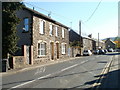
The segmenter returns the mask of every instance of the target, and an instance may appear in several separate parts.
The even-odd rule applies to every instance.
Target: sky
[[[24,0],[26,6],[30,8],[33,8],[41,13],[45,14],[46,15],[50,14],[51,18],[67,26],[72,28],[72,29],[78,33],[79,33],[79,21],[81,21],[82,22],[81,27],[81,31],[83,36],[85,36],[91,34],[92,34],[92,37],[97,39],[98,37],[98,32],[100,37],[100,39],[111,37],[119,36],[118,35],[118,2],[117,0],[109,1],[102,0],[92,1],[75,1],[69,2],[71,1],[66,2],[54,1],[55,2],[50,1],[52,2],[34,1],[35,2],[31,1]],[[89,20],[89,18],[92,14],[92,16]],[[93,15],[94,10],[95,12]],[[97,5],[99,4],[99,6]],[[97,7],[98,6],[98,9]],[[95,10],[96,8],[96,11]]]

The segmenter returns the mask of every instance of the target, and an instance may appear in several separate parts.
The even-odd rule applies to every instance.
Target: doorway
[[[59,59],[59,43],[56,43],[56,47],[57,53],[57,59]]]
[[[50,43],[51,51],[51,59],[54,60],[54,42],[52,42]]]

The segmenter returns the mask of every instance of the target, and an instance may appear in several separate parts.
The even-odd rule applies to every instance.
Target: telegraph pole
[[[99,32],[98,34],[98,50],[99,48]]]
[[[81,41],[82,43],[81,36],[81,21],[79,21],[79,29],[80,41],[80,56],[81,54],[81,45],[82,47],[81,43],[82,45]]]

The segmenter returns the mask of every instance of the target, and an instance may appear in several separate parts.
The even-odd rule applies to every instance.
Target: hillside
[[[120,40],[120,37],[108,37],[113,41],[118,41],[119,38]],[[103,40],[103,41],[107,39],[107,38],[101,40]]]

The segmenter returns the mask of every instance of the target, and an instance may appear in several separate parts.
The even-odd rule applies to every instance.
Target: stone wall
[[[77,47],[70,47],[70,57],[76,57],[80,55],[80,49]]]
[[[92,40],[87,38],[83,38],[83,49],[86,50],[92,50],[93,48],[93,47],[92,44],[93,46]]]
[[[24,56],[14,56],[12,60],[13,60],[13,69],[21,68],[25,66],[25,61]]]
[[[13,69],[22,68],[28,65],[33,65],[33,46],[29,46],[30,50],[29,48],[29,58],[27,55],[27,51],[26,50],[28,46],[24,45],[23,45],[22,49],[23,47],[22,51],[23,50],[22,54],[23,52],[23,56],[13,56],[11,60],[13,61],[10,61],[14,64],[10,64],[14,66],[9,66],[13,68]],[[29,64],[28,62],[29,59]]]

